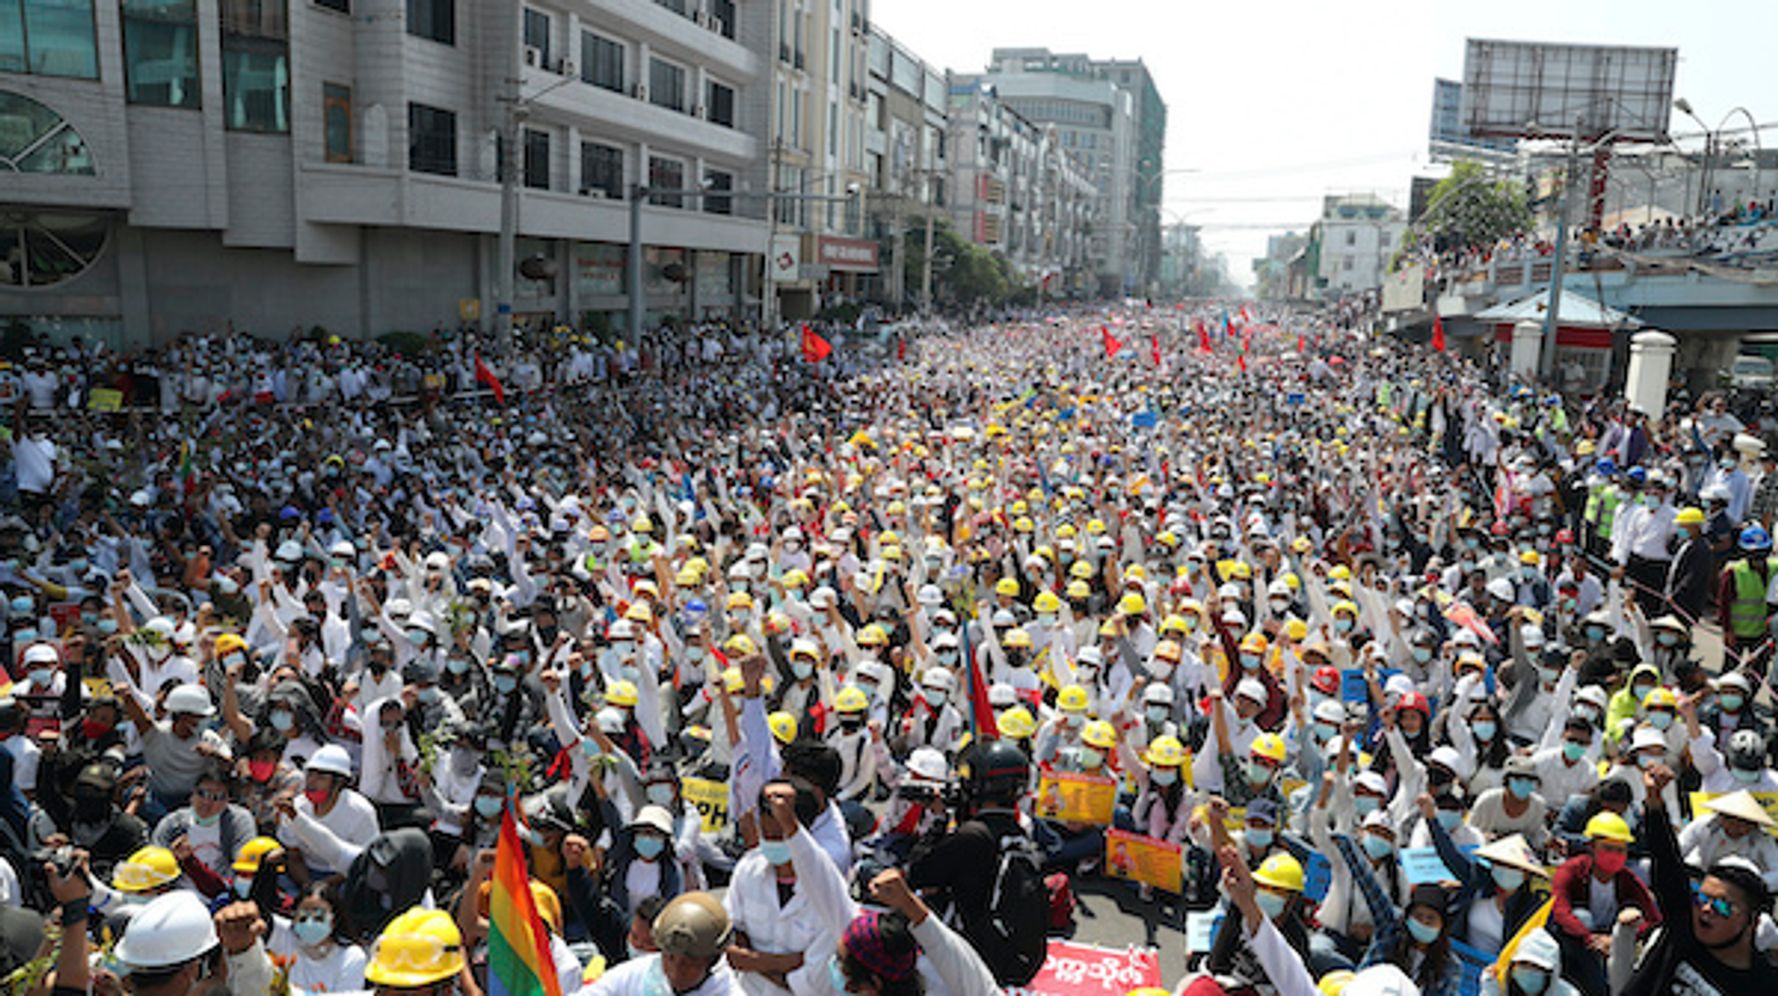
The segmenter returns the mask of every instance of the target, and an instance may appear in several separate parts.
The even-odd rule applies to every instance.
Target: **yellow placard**
[[[1108,825],[1112,822],[1118,791],[1117,780],[1107,777],[1073,773],[1047,773],[1041,776],[1038,789],[1036,812],[1041,817],[1068,822]]]
[[[121,389],[97,388],[90,392],[87,408],[91,411],[100,412],[118,412],[121,408],[123,396]]]
[[[479,321],[481,314],[481,302],[479,298],[460,298],[459,303],[459,315],[460,321]]]
[[[681,791],[684,798],[696,807],[700,815],[702,831],[710,833],[720,833],[728,822],[729,788],[727,782],[688,777],[681,780]]]
[[[1688,793],[1693,819],[1703,819],[1713,811],[1704,809],[1704,803],[1726,793],[1714,793],[1696,791]],[[1778,792],[1752,792],[1752,796],[1775,822],[1778,822]]]
[[[1170,893],[1180,893],[1182,884],[1182,849],[1180,845],[1112,828],[1105,833],[1104,867],[1110,876],[1146,884]]]

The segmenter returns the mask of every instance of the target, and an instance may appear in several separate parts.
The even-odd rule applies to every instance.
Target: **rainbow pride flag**
[[[529,885],[527,862],[509,804],[504,814],[498,839],[490,898],[489,963],[487,978],[487,996],[563,996],[553,960],[547,930],[536,908]]]

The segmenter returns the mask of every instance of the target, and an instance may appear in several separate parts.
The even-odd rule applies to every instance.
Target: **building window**
[[[528,63],[541,68],[548,68],[552,65],[551,56],[551,19],[548,13],[526,8],[523,15],[523,38],[527,50],[533,49],[537,50],[536,63],[530,63],[530,51],[526,52]]]
[[[198,68],[198,37],[195,0],[123,0],[121,11],[125,61],[126,95],[130,103],[168,107],[197,108],[201,106],[201,89]]]
[[[685,178],[685,170],[684,163],[678,160],[651,155],[649,162],[649,176],[648,185],[652,188],[662,190],[679,190],[684,188]],[[651,195],[650,204],[678,208],[683,206],[683,198],[675,193],[666,195]]]
[[[688,5],[687,0],[654,0],[657,4],[683,16],[688,16]]]
[[[457,175],[457,161],[456,116],[454,112],[411,102],[408,109],[409,143],[409,167],[412,171],[452,176]]]
[[[0,121],[6,124],[0,128],[0,174],[13,173],[94,175],[94,170],[89,149],[77,131],[46,105],[19,94],[0,91]]]
[[[236,130],[282,133],[289,132],[288,103],[289,74],[287,0],[224,0],[220,3],[225,120],[228,128]]]
[[[736,27],[735,6],[734,0],[711,0],[708,6],[709,12],[713,22],[711,27],[723,36],[732,40],[735,38]]]
[[[1345,234],[1345,244],[1348,246],[1354,246],[1356,243],[1356,232],[1352,230],[1348,230]]]
[[[707,89],[707,117],[710,122],[727,127],[734,127],[735,91],[732,87],[710,80]]]
[[[828,117],[827,153],[830,157],[837,155],[838,149],[839,127],[838,104],[830,101]]]
[[[407,30],[409,34],[454,46],[455,34],[455,0],[407,0]]]
[[[350,87],[329,83],[323,83],[323,118],[326,162],[352,162],[352,92]]]
[[[706,170],[704,185],[706,189],[713,192],[720,191],[725,192],[733,190],[733,175],[725,171]],[[703,210],[707,213],[725,215],[732,214],[732,198],[724,196],[705,196],[703,200]]]
[[[523,184],[529,188],[546,190],[550,188],[550,135],[546,132],[526,128],[524,133],[523,156]]]
[[[685,111],[685,69],[656,58],[650,58],[649,99],[654,105],[678,111]]]
[[[25,72],[41,75],[93,79],[98,79],[96,36],[92,0],[0,0],[0,71]]]
[[[581,184],[583,193],[600,190],[610,199],[624,199],[626,193],[624,182],[624,154],[621,148],[590,142],[583,142],[581,152]]]
[[[350,14],[350,0],[315,0],[317,6],[343,13]]]
[[[582,32],[581,77],[584,82],[615,92],[623,92],[625,85],[625,48],[621,43],[589,32]]]
[[[110,222],[108,216],[56,209],[39,214],[28,211],[9,211],[0,217],[0,287],[46,287],[76,278],[101,256],[108,241]],[[0,94],[0,105],[6,101]]]

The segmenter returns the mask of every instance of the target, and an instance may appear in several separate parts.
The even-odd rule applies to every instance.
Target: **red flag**
[[[1107,359],[1113,358],[1122,347],[1123,343],[1113,337],[1106,326],[1102,326],[1102,344]]]
[[[503,386],[490,368],[485,365],[478,351],[475,356],[474,378],[478,382],[487,386],[493,393],[498,404],[504,405],[505,401]]]
[[[1443,353],[1446,349],[1445,334],[1441,316],[1435,316],[1432,328],[1431,343],[1433,350]]]
[[[897,347],[897,355],[898,361],[905,361],[907,353],[907,346],[905,336],[898,336]]]
[[[1198,347],[1200,351],[1208,353],[1212,351],[1212,344],[1206,327],[1201,319],[1195,322],[1196,329],[1198,337]]]
[[[1243,353],[1250,352],[1252,332],[1252,328],[1244,328],[1242,338],[1241,348]]]
[[[1253,318],[1249,308],[1245,303],[1239,307],[1239,312],[1241,319],[1244,323],[1253,323]]]
[[[987,683],[984,679],[968,634],[968,627],[963,627],[963,654],[967,667],[966,680],[972,725],[976,741],[999,738],[996,718],[987,692]]]
[[[1157,366],[1161,365],[1162,359],[1161,349],[1158,340],[1158,335],[1151,334],[1150,339],[1150,344],[1151,348],[1150,353],[1153,363]]]
[[[1244,354],[1242,354],[1237,356],[1237,364],[1239,371],[1244,375],[1247,371],[1247,365]]]
[[[1297,341],[1297,345],[1296,349],[1299,354],[1306,352],[1306,336],[1299,334]]]
[[[810,363],[817,363],[829,356],[833,350],[831,344],[805,324],[802,328],[801,337],[801,347],[805,360]]]

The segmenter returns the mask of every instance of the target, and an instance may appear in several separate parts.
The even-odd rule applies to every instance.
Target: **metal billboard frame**
[[[1595,140],[1608,135],[1618,142],[1667,142],[1678,49],[1543,43],[1469,38],[1466,42],[1460,122],[1475,137],[1498,137]]]

